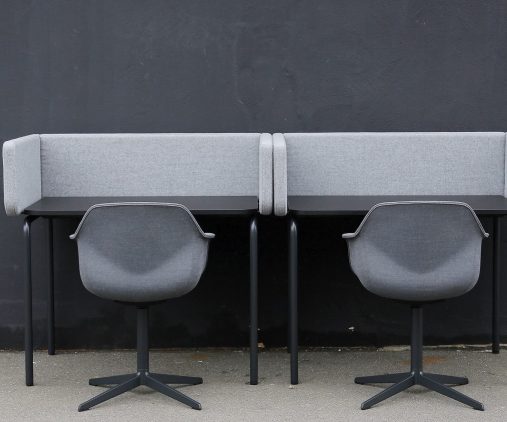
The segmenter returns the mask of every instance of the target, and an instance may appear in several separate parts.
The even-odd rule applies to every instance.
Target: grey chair
[[[116,203],[95,205],[86,212],[76,231],[70,238],[77,239],[80,275],[85,288],[99,297],[133,305],[137,307],[137,373],[90,379],[90,385],[117,385],[112,388],[81,404],[78,410],[83,411],[141,385],[145,385],[195,409],[201,410],[201,404],[166,384],[183,384],[194,385],[202,383],[202,378],[152,373],[149,369],[148,334],[148,310],[150,305],[181,296],[191,291],[197,284],[206,266],[209,241],[215,234],[204,233],[188,209],[178,204],[148,203]]]
[[[423,371],[423,315],[422,304],[460,296],[473,288],[479,278],[482,239],[488,236],[473,210],[467,204],[456,202],[440,202],[422,201],[418,202],[398,202],[378,204],[371,209],[361,223],[355,233],[344,234],[343,238],[347,240],[351,267],[365,288],[376,295],[410,304],[412,309],[411,362],[410,372],[385,375],[359,377],[354,380],[359,384],[393,383],[393,385],[361,404],[361,408],[366,409],[414,385],[421,385],[479,410],[485,410],[481,403],[447,386],[468,384],[468,378],[427,373]]]

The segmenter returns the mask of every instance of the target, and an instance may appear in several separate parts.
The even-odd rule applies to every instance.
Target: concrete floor
[[[366,411],[358,409],[361,402],[380,391],[381,386],[362,386],[353,384],[354,376],[391,372],[402,372],[408,368],[409,356],[407,351],[343,351],[335,350],[301,352],[300,375],[301,384],[291,387],[288,381],[288,354],[281,350],[260,353],[260,383],[256,386],[248,386],[248,353],[244,351],[206,349],[199,351],[152,351],[151,356],[151,367],[154,371],[204,377],[203,385],[181,387],[181,391],[202,403],[203,411],[193,410],[160,394],[141,387],[82,413],[77,412],[78,404],[103,391],[102,387],[88,386],[87,378],[132,372],[135,365],[135,353],[130,351],[108,352],[66,352],[51,357],[41,351],[35,354],[35,387],[25,387],[23,383],[23,354],[19,352],[0,352],[0,421],[141,421],[145,422],[160,421],[357,421],[507,421],[507,350],[495,356],[484,351],[462,350],[427,350],[425,354],[426,369],[431,372],[469,376],[470,384],[456,388],[482,402],[486,408],[485,412],[472,410],[459,403],[419,387],[415,387]]]

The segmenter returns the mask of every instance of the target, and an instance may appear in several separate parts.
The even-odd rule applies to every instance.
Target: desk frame
[[[465,202],[472,206],[478,215],[483,216],[493,217],[493,262],[492,299],[492,353],[496,354],[500,353],[500,305],[501,261],[502,256],[501,245],[501,233],[503,216],[507,215],[507,198],[499,196],[453,196],[348,196],[336,197],[328,196],[288,197],[289,216],[288,223],[289,244],[288,265],[289,283],[288,287],[289,309],[289,341],[288,347],[290,354],[290,382],[294,385],[299,383],[298,360],[298,350],[299,346],[298,329],[298,216],[338,216],[365,215],[372,206],[381,202],[388,202],[414,200],[441,200]],[[319,200],[324,204],[319,206]]]
[[[25,384],[31,387],[34,383],[33,360],[33,349],[32,258],[32,223],[39,218],[47,220],[48,261],[47,308],[48,355],[55,355],[55,325],[53,223],[53,218],[80,217],[92,204],[111,202],[163,202],[182,203],[188,206],[194,215],[208,215],[223,216],[227,215],[250,216],[249,229],[249,244],[250,314],[249,341],[250,385],[258,385],[258,211],[257,198],[245,197],[119,197],[98,198],[47,198],[47,201],[42,200],[30,206],[22,213],[26,215],[23,225],[23,232],[25,248],[24,297],[25,307],[24,311],[25,321],[24,339],[25,351]],[[237,201],[245,203],[249,202],[248,208],[235,207]],[[196,207],[201,198],[205,204],[201,207]],[[70,204],[69,209],[65,211],[65,203]],[[220,205],[221,200],[225,206],[221,210]]]

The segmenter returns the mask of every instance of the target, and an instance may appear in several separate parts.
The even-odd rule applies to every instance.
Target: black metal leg
[[[479,402],[451,388],[439,383],[434,380],[423,375],[419,378],[418,383],[423,386],[434,391],[467,405],[477,410],[484,411],[484,406]]]
[[[502,259],[501,252],[501,223],[502,217],[498,216],[494,218],[494,232],[493,236],[494,246],[493,286],[493,291],[492,304],[493,308],[492,317],[492,353],[498,354],[500,350],[500,336],[499,329],[500,307],[500,291],[501,263]]]
[[[24,334],[25,360],[25,382],[27,386],[33,386],[33,331],[32,308],[32,278],[31,255],[31,224],[34,220],[34,217],[27,216],[24,221],[23,229],[25,245],[25,316],[25,330]]]
[[[397,383],[402,381],[411,375],[408,371],[404,373],[389,374],[369,376],[357,377],[355,379],[355,384],[370,384],[393,383]]]
[[[203,379],[200,377],[182,376],[178,375],[174,375],[154,373],[150,372],[150,376],[155,379],[165,384],[191,385],[197,385],[203,383]]]
[[[455,385],[465,385],[469,383],[468,378],[464,377],[461,377],[446,375],[427,373],[425,371],[424,376],[427,378],[429,378],[437,382],[442,384]]]
[[[250,385],[258,385],[258,240],[257,217],[253,217],[250,224]]]
[[[138,374],[135,373],[131,373],[133,374],[128,374],[112,376],[107,377],[93,378],[89,380],[89,385],[98,386],[110,385],[114,385],[121,384],[133,378]]]
[[[136,376],[115,387],[108,390],[79,405],[78,410],[79,412],[87,410],[94,406],[95,406],[117,396],[135,388],[140,385],[140,377]]]
[[[196,401],[175,389],[170,387],[154,378],[149,375],[143,376],[143,384],[155,390],[182,403],[187,405],[192,408],[196,410],[201,410],[202,408],[199,402]]]
[[[298,384],[298,253],[297,224],[295,218],[291,217],[289,221],[289,344],[290,354],[291,384],[293,385]]]
[[[392,396],[401,392],[414,385],[415,381],[413,376],[409,376],[397,384],[395,384],[379,393],[362,403],[361,408],[363,410],[369,409],[374,405]]]
[[[48,338],[48,355],[55,355],[55,320],[54,297],[54,255],[53,232],[53,219],[48,217],[48,289],[47,310]]]

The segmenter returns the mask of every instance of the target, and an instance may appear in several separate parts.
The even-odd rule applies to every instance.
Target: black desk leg
[[[291,384],[293,385],[298,384],[298,243],[297,224],[295,218],[291,217],[289,221],[289,348],[290,354]]]
[[[500,308],[501,265],[502,258],[501,249],[501,225],[502,217],[498,215],[494,220],[494,251],[493,286],[493,295],[492,302],[493,306],[492,321],[492,352],[496,354],[500,353],[500,334],[499,330]]]
[[[32,279],[31,256],[31,224],[35,218],[29,216],[24,219],[23,231],[25,246],[25,289],[24,293],[25,297],[25,330],[24,334],[25,350],[25,381],[27,386],[33,386],[33,339],[32,316]]]
[[[257,217],[253,217],[250,224],[250,385],[258,385],[258,240]]]
[[[47,308],[48,352],[49,355],[55,355],[55,326],[54,293],[54,263],[53,230],[53,220],[50,216],[47,220],[48,224],[48,287]]]

